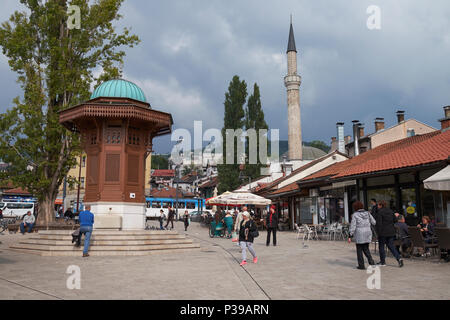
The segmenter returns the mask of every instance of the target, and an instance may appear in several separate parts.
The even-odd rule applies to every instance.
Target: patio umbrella
[[[450,165],[448,165],[448,166],[435,174],[424,181],[424,187],[427,189],[443,191],[449,191],[450,189]]]
[[[270,200],[243,190],[242,192],[228,192],[216,197],[207,200],[207,204],[228,205],[269,205],[273,202]]]

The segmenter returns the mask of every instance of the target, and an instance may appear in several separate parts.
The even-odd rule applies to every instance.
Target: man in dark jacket
[[[167,228],[169,224],[170,221],[172,228],[173,229],[174,227],[173,222],[175,214],[175,209],[174,211],[170,205],[168,208],[168,217],[167,222],[165,227]]]
[[[411,246],[411,241],[409,235],[408,226],[405,222],[405,217],[402,215],[396,214],[397,220],[395,224],[398,233],[397,234],[397,240],[401,240],[402,256],[406,258],[410,257],[408,251]],[[400,247],[401,246],[397,246],[397,250],[399,251]]]
[[[377,202],[375,198],[372,198],[370,201],[372,207],[370,213],[371,211],[372,216],[376,219],[376,215],[378,211],[378,209]]]
[[[275,210],[275,206],[272,205],[268,214],[266,218],[265,224],[267,229],[267,237],[266,246],[270,246],[270,241],[271,233],[273,233],[273,245],[276,246],[277,242],[276,238],[276,234],[278,226],[278,222],[279,218],[278,214]]]
[[[395,247],[394,242],[396,231],[394,225],[397,221],[393,211],[385,206],[387,206],[385,201],[380,201],[378,204],[378,212],[376,218],[376,227],[378,236],[379,246],[380,261],[378,264],[381,266],[385,266],[385,260],[386,256],[385,249],[386,244],[393,255],[398,261],[399,267],[403,267],[403,261],[399,253]]]

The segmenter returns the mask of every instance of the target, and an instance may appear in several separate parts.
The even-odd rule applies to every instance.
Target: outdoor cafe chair
[[[424,252],[428,249],[433,249],[433,253],[438,248],[438,244],[436,243],[427,243],[423,237],[422,233],[419,228],[411,226],[408,227],[408,232],[411,238],[412,245],[413,249],[416,248],[422,248]],[[427,257],[427,255],[424,256]]]
[[[296,240],[298,240],[300,236],[300,234],[304,232],[304,230],[301,226],[300,228],[296,222],[294,225],[295,226],[296,234]]]
[[[450,248],[450,229],[448,228],[444,228],[440,227],[434,229],[437,236],[438,242],[438,246],[441,252],[440,259],[442,259],[442,252],[444,251],[449,252]]]
[[[307,247],[306,242],[307,244],[309,240],[313,239],[315,235],[318,236],[315,233],[315,231],[307,225],[305,224],[303,224],[302,227],[304,228],[305,232],[304,236],[303,237],[303,246],[306,247]]]

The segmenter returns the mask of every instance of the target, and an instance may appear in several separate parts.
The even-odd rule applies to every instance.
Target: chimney
[[[400,123],[405,121],[405,111],[402,111],[400,110],[396,112],[397,116],[397,119],[399,125]]]
[[[339,122],[336,124],[337,128],[337,150],[342,153],[345,153],[345,145],[346,143],[344,135],[344,124],[343,122]]]
[[[362,123],[359,127],[359,138],[360,138],[365,136],[364,131],[364,127]]]
[[[376,118],[375,121],[375,132],[377,132],[384,129],[385,127],[384,118]]]
[[[337,148],[338,144],[337,139],[336,137],[332,137],[331,140],[331,148],[330,152],[333,152],[337,150]]]
[[[354,150],[354,156],[358,156],[359,154],[359,127],[360,125],[359,120],[354,120],[352,121],[353,125],[353,132]]]
[[[351,141],[351,137],[352,136],[348,135],[346,136],[345,137],[345,144],[349,144]]]
[[[444,108],[445,118],[439,120],[441,123],[441,130],[444,131],[449,130],[450,126],[450,106],[445,106]]]

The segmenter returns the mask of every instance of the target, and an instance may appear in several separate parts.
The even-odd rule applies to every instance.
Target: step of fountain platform
[[[200,245],[195,243],[184,235],[180,235],[177,231],[171,230],[172,231],[162,230],[158,231],[152,230],[124,231],[94,230],[91,239],[89,251],[90,255],[105,256],[128,255],[144,255],[167,252],[180,252],[200,249]],[[73,231],[51,230],[49,231],[41,231],[36,235],[24,238],[17,244],[10,246],[10,250],[21,252],[37,254],[43,256],[77,256],[81,255],[84,239],[83,239],[81,247],[75,247],[72,243],[72,235]]]

